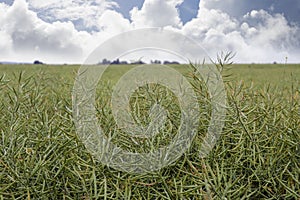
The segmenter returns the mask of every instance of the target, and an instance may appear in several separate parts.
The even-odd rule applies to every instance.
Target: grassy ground
[[[232,76],[226,82],[226,87],[228,98],[228,108],[226,122],[220,139],[208,157],[204,159],[199,158],[198,151],[201,144],[201,134],[206,131],[207,123],[205,119],[199,128],[199,133],[189,151],[184,154],[176,163],[155,173],[143,175],[134,175],[108,168],[100,163],[91,156],[77,137],[72,119],[71,95],[74,79],[79,66],[20,66],[0,65],[0,199],[300,199],[300,95],[300,65],[234,65],[231,70]],[[101,123],[107,131],[115,127],[109,108],[106,103],[110,98],[111,86],[121,74],[131,68],[127,66],[114,66],[106,73],[106,80],[102,81],[101,94],[98,106],[103,113],[98,112]],[[174,66],[184,74],[189,74],[185,66]],[[195,90],[201,92],[201,82],[195,81]],[[109,117],[101,118],[105,114]]]

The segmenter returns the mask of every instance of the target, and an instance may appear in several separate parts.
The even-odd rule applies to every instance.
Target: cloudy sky
[[[180,33],[191,38],[198,43],[213,57],[221,51],[232,51],[236,53],[234,62],[284,62],[287,56],[289,62],[300,63],[300,0],[294,0],[200,0],[87,0],[0,0],[0,61],[31,62],[38,60],[48,63],[82,63],[93,50],[103,42],[115,35],[128,31],[148,27],[160,27]]]

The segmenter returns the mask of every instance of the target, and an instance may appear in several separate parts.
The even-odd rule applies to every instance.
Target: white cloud
[[[136,7],[132,9],[130,13],[131,15],[131,19],[135,28],[146,27],[163,27],[167,26],[180,27],[182,26],[182,23],[179,17],[179,14],[177,9],[176,6],[181,4],[184,1],[180,0],[145,0],[144,4],[140,10]]]
[[[293,52],[300,47],[299,43],[300,39],[299,32],[300,34],[299,27],[290,25],[286,19],[282,14],[271,14],[264,10],[253,10],[243,17],[235,18],[220,9],[212,9],[211,5],[216,4],[216,1],[202,0],[200,3],[200,10],[197,17],[185,25],[182,30],[184,34],[193,38],[209,52],[210,56],[214,57],[217,52],[224,51],[233,51],[237,53],[235,60],[237,62],[262,62],[283,61],[285,56],[289,56],[294,62],[300,61]],[[206,6],[208,2],[210,8],[209,10]]]
[[[219,51],[233,51],[237,53],[235,62],[263,62],[284,61],[285,56],[288,56],[290,61],[299,62],[300,42],[300,29],[296,24],[292,25],[283,14],[277,14],[264,9],[252,10],[238,17],[231,13],[225,1],[231,3],[237,0],[225,0],[221,1],[213,0],[201,0],[198,16],[183,26],[176,7],[181,4],[184,0],[145,0],[141,9],[135,8],[131,11],[131,22],[119,13],[108,8],[116,5],[107,0],[86,1],[82,0],[52,0],[48,1],[32,0],[15,0],[12,7],[0,2],[0,60],[32,61],[36,58],[46,62],[57,62],[64,63],[77,62],[81,63],[97,46],[114,35],[137,28],[146,27],[161,27],[181,33],[193,39],[204,47],[213,59]],[[220,5],[224,5],[227,9],[222,9]],[[96,29],[89,29],[89,27],[96,27]],[[82,24],[80,28],[77,23]]]
[[[7,45],[13,53],[11,56],[17,57],[21,59],[26,59],[23,61],[31,61],[34,59],[42,58],[48,61],[54,61],[58,58],[68,61],[73,60],[74,58],[82,56],[83,53],[79,39],[85,35],[83,32],[79,32],[76,30],[71,22],[61,22],[47,23],[38,18],[36,14],[28,9],[27,3],[23,0],[15,0],[13,5],[7,9],[3,17],[1,32],[1,40],[8,41],[9,45]],[[1,60],[5,58],[0,58]]]
[[[218,33],[224,33],[228,32],[233,31],[236,29],[237,25],[237,21],[233,19],[228,15],[218,10],[209,10],[204,7],[201,7],[201,10],[198,14],[197,18],[194,18],[183,27],[183,32],[187,35],[204,37],[214,32],[217,34]]]
[[[105,31],[111,34],[115,34],[122,33],[122,32],[130,30],[132,26],[131,25],[129,21],[130,20],[125,19],[121,14],[111,10],[106,10],[101,16],[98,21],[98,27],[103,31]]]
[[[45,1],[35,0],[28,0],[29,3],[32,7],[40,9],[43,8],[48,8],[54,5],[59,3],[61,1],[59,0],[49,0]]]
[[[94,0],[90,1],[82,0],[49,0],[45,1],[37,0],[28,0],[30,7],[39,13],[40,17],[45,20],[52,21],[62,20],[65,21],[65,20],[74,22],[76,28],[83,29],[90,28],[88,29],[97,28],[97,20],[107,9],[118,5],[110,1],[102,0]]]
[[[256,23],[252,26],[255,26],[257,31],[249,38],[253,41],[254,45],[258,45],[269,46],[276,48],[279,50],[287,48],[297,42],[297,33],[299,30],[299,28],[294,26],[289,25],[285,17],[281,14],[276,14],[272,15],[267,12],[263,10],[254,10],[244,16],[245,21],[250,20],[250,23],[254,21]],[[252,29],[248,31],[253,32]]]
[[[4,21],[5,14],[9,8],[10,7],[3,3],[0,3],[0,55],[6,56],[9,55],[12,43],[11,39],[9,34],[3,30],[3,25],[4,27],[5,19]]]
[[[5,56],[9,56],[10,52],[11,54],[12,41],[10,37],[6,32],[2,31],[0,31],[0,40],[1,38],[0,47],[0,55]]]
[[[5,16],[7,12],[7,11],[9,8],[9,6],[3,3],[0,3],[0,31],[2,26],[3,28],[3,26],[5,22]]]

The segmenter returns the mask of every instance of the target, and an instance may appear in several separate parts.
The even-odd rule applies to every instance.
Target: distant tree
[[[119,59],[115,59],[117,60],[112,61],[111,64],[117,65],[121,64],[120,63]]]
[[[165,62],[162,64],[167,65],[169,64],[170,65],[177,64],[181,64],[179,62],[175,61],[163,61]]]
[[[140,64],[138,65],[146,64],[146,63],[140,60],[138,61],[133,62],[130,64]]]
[[[134,64],[146,64],[146,63],[142,61],[143,56],[142,58],[141,56],[138,60],[131,60],[131,62],[129,63]]]
[[[33,64],[37,65],[41,65],[44,64],[44,63],[38,60],[35,60]]]
[[[101,63],[102,64],[110,64],[110,61],[105,58],[104,58]]]
[[[120,64],[123,65],[127,65],[129,63],[126,61],[120,61]]]
[[[111,62],[111,61],[105,58],[101,61],[103,62],[99,62],[99,64],[110,65],[108,64],[119,65],[126,65],[129,63],[126,61],[121,61],[118,59],[115,60]]]
[[[161,61],[159,60],[153,60],[155,61],[151,60],[151,64],[161,64]]]

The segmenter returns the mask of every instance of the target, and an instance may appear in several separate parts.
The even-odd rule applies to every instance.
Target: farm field
[[[299,84],[300,70],[300,64],[287,64],[289,65],[279,64],[236,64],[231,66],[230,73],[232,73],[235,81],[242,80],[247,83],[253,82],[257,87],[261,87],[269,83],[274,86],[281,87],[291,86],[291,83],[296,84],[298,80]],[[1,75],[5,74],[9,75],[14,73],[25,72],[25,75],[29,76],[41,72],[51,75],[73,80],[80,66],[76,65],[0,65],[0,70]],[[120,76],[134,67],[134,65],[111,65],[108,69],[104,76],[104,80],[115,82]],[[184,74],[188,72],[188,65],[172,65],[175,69]]]
[[[17,65],[0,65],[0,199],[295,199],[300,200],[300,65],[292,64],[287,65],[275,64],[270,65],[245,64],[233,65],[223,73],[230,77],[224,78],[228,103],[225,125],[221,136],[213,150],[207,158],[200,158],[198,152],[202,137],[208,125],[208,115],[200,120],[199,135],[196,136],[190,149],[173,164],[155,173],[136,175],[118,171],[103,165],[90,155],[76,134],[72,116],[72,91],[75,77],[79,66]],[[113,66],[106,72],[98,90],[97,104],[99,120],[105,131],[114,130],[115,124],[108,104],[112,87],[122,75],[134,66]],[[115,142],[133,151],[140,151],[141,145],[128,145],[130,140],[121,134]],[[190,78],[198,94],[205,93],[201,81]],[[175,65],[175,69],[189,77],[191,72],[186,65]],[[180,111],[174,104],[171,114],[177,116]],[[175,97],[171,96],[165,101],[177,103]],[[209,107],[204,107],[204,113],[209,114]],[[144,116],[148,111],[146,107],[140,115]],[[148,99],[137,103],[149,103]],[[155,96],[157,91],[149,92]],[[200,103],[206,102],[200,98]]]

